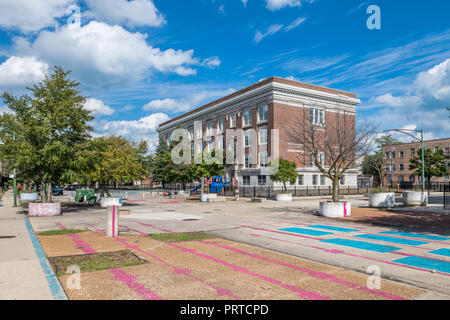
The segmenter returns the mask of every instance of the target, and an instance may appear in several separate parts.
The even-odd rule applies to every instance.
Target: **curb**
[[[36,255],[37,256],[42,269],[45,275],[45,277],[54,300],[68,300],[68,299],[65,293],[48,260],[33,230],[29,221],[28,217],[25,217],[24,220],[25,224],[30,236]]]

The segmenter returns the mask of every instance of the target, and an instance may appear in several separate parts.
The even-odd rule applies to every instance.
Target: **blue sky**
[[[0,0],[0,91],[8,90],[20,95],[26,85],[38,81],[55,63],[73,72],[73,78],[81,81],[83,94],[89,98],[86,107],[95,113],[96,134],[118,134],[133,139],[147,139],[153,148],[157,140],[156,128],[159,123],[270,76],[279,76],[353,92],[363,101],[357,111],[360,119],[380,122],[383,129],[394,128],[424,128],[428,139],[450,137],[449,111],[444,107],[450,107],[450,2],[439,0],[418,1],[304,0],[132,0],[79,0]],[[381,30],[368,30],[366,22],[370,15],[366,11],[371,4],[381,8]],[[0,101],[0,112],[7,111]]]

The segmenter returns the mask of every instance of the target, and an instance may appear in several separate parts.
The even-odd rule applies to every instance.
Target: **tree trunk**
[[[338,190],[339,184],[339,178],[337,177],[335,177],[332,182],[333,187],[333,192],[332,196],[333,198],[333,202],[339,202],[339,188]]]
[[[285,193],[287,193],[287,189],[286,182],[283,182],[284,190]]]

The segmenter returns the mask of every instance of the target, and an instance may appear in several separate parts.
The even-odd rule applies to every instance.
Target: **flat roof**
[[[411,144],[419,144],[422,142],[418,141],[414,141],[412,142],[404,143],[400,143],[388,145],[383,146],[383,148],[386,147],[399,146]],[[424,140],[424,143],[428,143],[440,141],[444,141],[449,140],[450,143],[450,138],[442,138],[440,139],[428,140]]]
[[[169,124],[182,119],[217,104],[239,96],[245,93],[271,83],[276,83],[283,84],[305,89],[313,90],[326,93],[340,95],[355,99],[356,99],[356,94],[344,91],[311,84],[306,83],[298,81],[276,77],[271,77],[249,86],[224,97],[207,104],[163,123],[158,126],[160,127],[165,126]]]

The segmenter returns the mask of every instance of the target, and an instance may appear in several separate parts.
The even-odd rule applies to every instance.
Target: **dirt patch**
[[[129,250],[124,250],[120,251],[94,254],[59,257],[52,257],[48,259],[58,277],[66,274],[66,270],[71,266],[78,266],[81,272],[91,272],[95,271],[139,265],[148,263],[148,261],[140,258]]]
[[[209,239],[213,238],[213,236],[202,232],[194,232],[190,233],[169,233],[157,234],[147,235],[150,237],[156,240],[164,242],[178,242],[189,241],[202,240]]]

